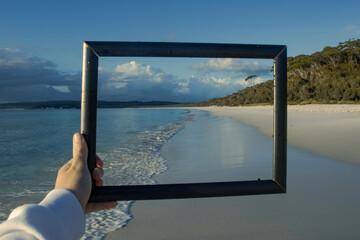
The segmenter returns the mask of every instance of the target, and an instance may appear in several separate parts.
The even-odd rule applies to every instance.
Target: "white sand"
[[[288,142],[293,145],[326,157],[352,162],[360,163],[360,151],[359,147],[360,129],[360,105],[347,105],[294,105],[288,106]],[[210,111],[212,113],[219,116],[225,116],[234,118],[244,123],[257,127],[260,132],[271,136],[273,133],[273,106],[252,106],[250,107],[218,107],[198,108]]]
[[[125,227],[109,234],[107,239],[120,239],[124,240],[137,239],[165,239],[180,240],[187,239],[206,240],[233,239],[283,240],[292,239],[356,239],[360,234],[359,222],[360,210],[358,206],[360,199],[360,194],[357,186],[360,181],[360,165],[345,162],[359,162],[360,110],[360,105],[310,105],[306,106],[288,106],[288,139],[291,144],[319,154],[319,157],[290,147],[288,153],[288,192],[284,194],[251,196],[205,199],[142,201],[137,201],[131,209],[134,219]],[[260,132],[272,135],[272,107],[211,107],[206,109],[217,115],[233,117],[244,123],[252,125],[258,128]],[[334,161],[320,156],[325,156],[345,161]],[[171,150],[166,158],[171,160]]]

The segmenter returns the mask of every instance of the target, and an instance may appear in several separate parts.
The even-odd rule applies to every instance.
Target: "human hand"
[[[102,178],[104,173],[103,168],[103,163],[100,158],[96,155],[96,167],[90,176],[87,164],[88,150],[86,142],[83,136],[79,133],[75,133],[73,139],[73,158],[68,162],[58,171],[58,175],[56,180],[55,189],[66,189],[72,192],[76,196],[80,203],[84,211],[84,213],[88,213],[101,210],[113,208],[117,205],[117,202],[108,202],[88,203],[91,191],[92,185],[91,175],[95,181],[95,186],[102,186],[103,184]]]

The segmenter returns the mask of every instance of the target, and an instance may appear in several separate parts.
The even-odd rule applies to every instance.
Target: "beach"
[[[360,105],[352,104],[324,105],[288,105],[288,142],[293,145],[313,152],[321,156],[357,163],[360,163],[359,151],[357,146],[359,142],[357,140],[360,136]],[[220,116],[231,117],[236,119],[246,124],[254,126],[262,133],[271,136],[273,133],[273,106],[252,106],[248,107],[217,107],[199,108],[210,111],[213,114]]]
[[[360,194],[357,190],[360,179],[360,167],[358,142],[360,118],[360,105],[305,105],[301,106],[288,106],[288,188],[286,194],[197,199],[136,201],[131,208],[132,220],[123,228],[108,234],[106,239],[353,239],[360,236],[360,212],[358,205]],[[173,137],[162,149],[162,154],[168,165],[168,170],[154,178],[160,183],[177,182],[187,179],[188,181],[233,180],[232,165],[224,170],[223,176],[216,175],[211,166],[217,167],[211,155],[221,154],[206,145],[213,142],[198,143],[192,142],[192,151],[179,151],[185,148],[187,142],[203,124],[196,125],[196,120]],[[249,126],[249,134],[256,135],[255,142],[261,142],[260,146],[266,146],[254,152],[264,152],[264,156],[268,155],[269,148],[268,143],[272,141],[273,115],[273,106],[256,106],[252,107],[212,107],[195,109],[209,112],[214,116],[233,119]],[[199,170],[193,171],[197,168],[180,169],[179,161],[186,158],[189,163],[193,163],[187,158],[192,155],[201,158],[209,157],[209,163]],[[218,136],[214,141],[230,136],[232,143],[238,132],[211,131],[208,129],[202,133],[206,139]],[[254,172],[267,177],[268,166],[259,167],[255,164],[249,173],[258,168],[266,168],[264,172]],[[231,156],[231,151],[227,150],[222,156]],[[198,155],[206,150],[208,155]],[[244,173],[245,179],[252,175]],[[244,157],[256,156],[250,153]],[[201,164],[208,159],[200,159]]]

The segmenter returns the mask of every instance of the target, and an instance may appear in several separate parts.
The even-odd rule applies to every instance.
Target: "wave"
[[[147,184],[156,184],[156,181],[151,177],[167,170],[166,161],[161,155],[161,148],[167,141],[184,127],[187,123],[195,118],[195,115],[188,113],[181,119],[156,128],[151,131],[146,131],[139,133],[134,141],[110,152],[106,152],[97,154],[105,161],[104,172],[105,170],[104,182],[108,185],[124,185]],[[130,207],[134,201],[121,201],[116,208],[89,214],[87,216],[86,227],[86,231],[82,239],[104,239],[107,233],[124,227],[132,218]]]

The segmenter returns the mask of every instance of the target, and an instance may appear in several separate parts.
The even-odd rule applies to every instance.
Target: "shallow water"
[[[53,188],[58,169],[71,158],[72,150],[72,137],[74,132],[79,131],[80,119],[80,110],[26,110],[24,111],[0,111],[0,129],[2,133],[0,137],[0,162],[2,166],[0,174],[1,187],[0,206],[0,221],[5,220],[11,210],[20,205],[27,203],[37,203]],[[182,128],[186,123],[192,119],[192,115],[187,110],[175,109],[100,109],[98,113],[97,146],[97,153],[105,162],[104,169],[106,173],[104,180],[105,184],[155,184],[152,176],[166,170],[164,159],[160,155],[160,147]],[[104,233],[124,226],[131,218],[130,210],[131,202],[121,202],[117,208],[107,212],[101,212],[87,215],[87,228],[84,239],[100,239],[104,237]]]
[[[162,174],[156,177],[161,183],[178,183],[201,182],[230,181],[268,179],[272,179],[272,164],[273,142],[272,138],[258,133],[254,128],[241,123],[234,119],[214,116],[206,111],[196,111],[196,120],[188,123],[183,131],[180,131],[170,142],[166,144],[162,150],[162,154],[168,157],[170,162],[168,162],[169,169]]]

